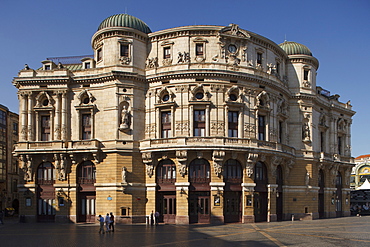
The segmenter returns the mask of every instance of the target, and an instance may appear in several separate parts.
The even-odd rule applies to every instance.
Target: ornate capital
[[[179,163],[178,164],[178,169],[181,176],[184,177],[186,175],[187,171],[187,164],[186,166],[187,160],[187,152],[186,150],[182,150],[180,151],[176,151],[176,157]]]
[[[212,156],[213,161],[213,165],[215,174],[219,177],[222,172],[222,164],[225,154],[225,152],[223,151],[213,151],[213,158]]]
[[[248,153],[246,156],[246,174],[249,178],[250,177],[253,175],[254,171],[254,164],[256,163],[258,156],[258,154],[256,153]]]

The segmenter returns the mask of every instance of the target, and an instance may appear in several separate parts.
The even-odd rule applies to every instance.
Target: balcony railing
[[[78,183],[81,184],[93,184],[97,181],[96,180],[95,178],[89,178],[79,177],[78,179]]]
[[[161,178],[157,178],[157,183],[162,184],[174,184],[176,181],[176,179],[174,178],[169,179]]]
[[[226,146],[230,147],[235,146],[239,147],[252,148],[266,149],[274,151],[278,151],[290,154],[295,154],[295,150],[294,148],[284,144],[273,142],[263,141],[255,139],[243,138],[216,137],[215,137],[179,137],[175,138],[171,138],[155,139],[146,140],[141,142],[141,148],[152,147],[162,147],[187,146],[189,147],[194,146],[208,147],[221,146]]]
[[[192,183],[208,183],[210,182],[210,178],[202,178],[197,177],[193,178],[189,178],[189,181]]]
[[[41,185],[53,185],[55,182],[55,180],[51,180],[41,179],[39,178],[37,181],[38,184]]]

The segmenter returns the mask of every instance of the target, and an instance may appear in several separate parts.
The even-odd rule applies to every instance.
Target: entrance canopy
[[[355,190],[370,190],[370,183],[367,178],[364,183],[359,187]]]

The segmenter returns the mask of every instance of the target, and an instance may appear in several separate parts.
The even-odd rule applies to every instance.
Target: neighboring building
[[[5,106],[0,104],[0,210],[6,209],[11,211],[8,213],[18,213],[19,209],[19,205],[18,194],[17,188],[19,180],[18,165],[17,158],[13,157],[12,153],[15,145],[18,140],[18,114],[12,112]]]
[[[352,215],[359,215],[370,214],[370,182],[369,184],[370,178],[370,154],[366,155],[362,155],[355,158],[355,165],[352,170],[351,175],[350,183],[351,191],[351,196],[350,200],[351,204],[351,211]]]
[[[279,45],[264,37],[242,29],[236,23],[229,26],[187,26],[152,32],[144,22],[126,14],[110,16],[101,23],[91,42],[95,56],[80,57],[78,64],[71,58],[53,58],[42,62],[42,68],[34,70],[26,66],[12,82],[19,89],[21,138],[15,151],[24,175],[20,185],[21,212],[28,220],[51,221],[96,222],[96,214],[114,213],[118,223],[144,222],[152,210],[159,210],[162,222],[182,224],[196,223],[249,222],[287,220],[294,214],[295,218],[309,219],[349,215],[349,176],[354,163],[351,157],[350,129],[354,112],[350,103],[338,102],[339,95],[333,95],[316,85],[316,73],[319,63],[306,46],[293,42],[285,42]]]
[[[352,170],[351,175],[350,187],[353,189],[356,189],[362,185],[365,181],[367,178],[370,182],[370,154],[366,155],[362,155],[355,158],[355,165]]]

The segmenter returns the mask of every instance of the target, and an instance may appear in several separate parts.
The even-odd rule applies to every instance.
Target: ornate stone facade
[[[109,26],[109,20],[92,37],[93,57],[83,58],[79,64],[66,63],[59,67],[50,59],[43,62],[43,69],[22,69],[13,82],[19,91],[21,136],[14,153],[19,157],[24,177],[21,182],[21,213],[31,219],[40,220],[84,222],[95,221],[95,214],[114,213],[118,223],[145,222],[145,216],[155,209],[161,213],[163,222],[182,224],[201,222],[209,223],[270,221],[291,219],[292,214],[301,219],[349,215],[346,175],[353,165],[350,150],[350,130],[353,114],[350,103],[340,103],[337,95],[332,96],[316,85],[317,60],[304,47],[293,53],[287,48],[291,43],[278,45],[262,36],[242,29],[236,23],[229,26],[190,26],[173,28],[152,33],[135,22],[124,22],[124,17],[135,18],[124,14],[118,26]]]

